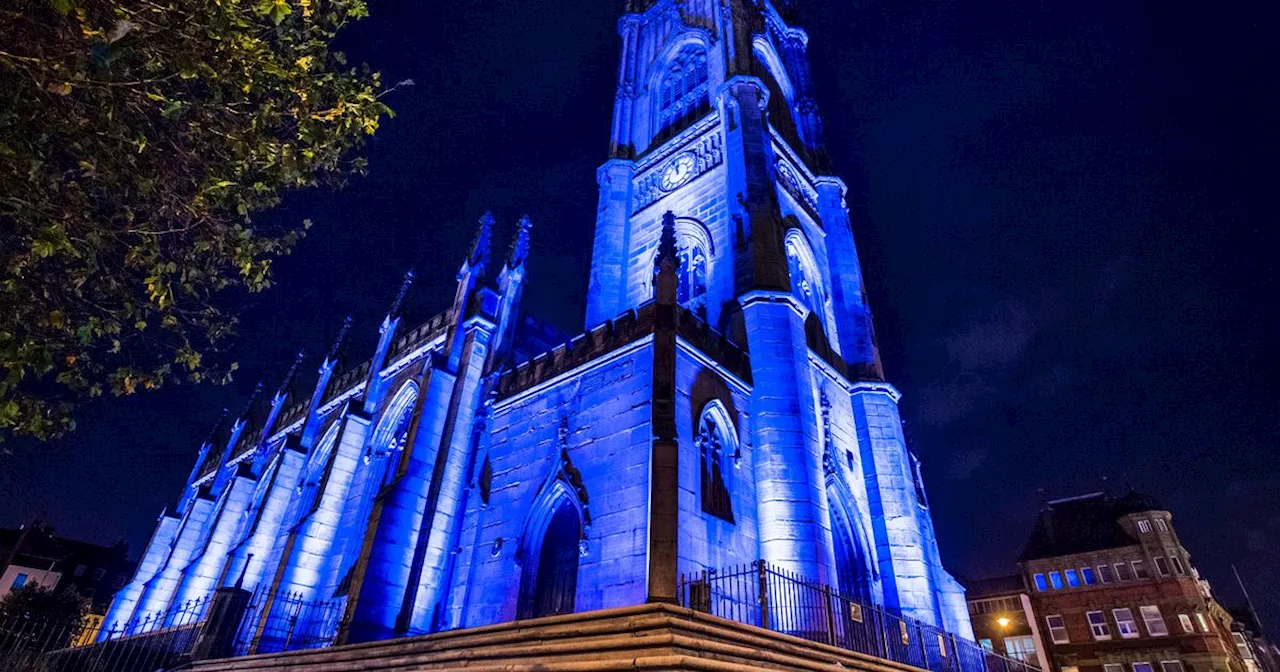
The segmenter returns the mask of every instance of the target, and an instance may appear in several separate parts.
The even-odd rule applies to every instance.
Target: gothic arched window
[[[700,415],[694,442],[700,456],[702,511],[730,522],[734,521],[729,483],[731,466],[739,457],[736,434],[731,418],[719,400],[708,403]]]
[[[797,298],[816,316],[819,322],[829,335],[831,326],[828,321],[829,309],[826,290],[821,278],[818,274],[816,261],[810,248],[802,233],[797,229],[792,229],[786,234],[785,243],[792,289]]]
[[[658,121],[659,136],[669,137],[683,128],[710,109],[708,54],[701,46],[691,45],[681,50],[672,61],[661,82]]]
[[[706,319],[706,296],[710,274],[710,264],[714,250],[710,236],[704,224],[693,218],[681,217],[676,220],[676,235],[679,264],[676,302]],[[656,249],[654,254],[656,270]],[[655,289],[650,285],[651,292]]]

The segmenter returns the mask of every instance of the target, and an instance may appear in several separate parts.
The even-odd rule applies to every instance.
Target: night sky
[[[1280,469],[1275,458],[1280,412],[1275,223],[1277,87],[1275,17],[1229,3],[996,0],[801,0],[800,4],[835,169],[850,185],[849,202],[889,380],[899,387],[909,441],[920,455],[944,558],[960,578],[1009,574],[1044,500],[1132,486],[1164,501],[1196,563],[1228,605],[1241,600],[1229,567],[1237,564],[1272,635],[1280,634]],[[620,1],[373,0],[372,15],[344,40],[351,57],[376,65],[388,81],[415,80],[389,100],[397,112],[368,147],[372,174],[338,193],[298,193],[266,218],[313,219],[316,225],[294,255],[277,264],[278,287],[243,304],[238,380],[230,387],[180,387],[87,406],[72,438],[0,457],[0,526],[41,514],[64,535],[104,542],[123,537],[140,553],[162,508],[175,502],[202,439],[224,405],[237,412],[259,378],[272,390],[301,348],[311,373],[348,312],[355,316],[348,361],[366,358],[406,269],[420,277],[407,304],[410,324],[446,308],[477,217],[492,208],[502,225],[494,240],[503,246],[522,212],[536,222],[525,307],[573,333],[581,327],[596,200],[595,169],[605,160],[617,60]]]

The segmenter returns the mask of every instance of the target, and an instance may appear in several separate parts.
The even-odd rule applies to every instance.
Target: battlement
[[[649,303],[636,310],[629,310],[621,315],[571,339],[549,351],[544,352],[503,373],[497,385],[497,393],[500,398],[509,397],[540,384],[557,376],[652,334],[656,315],[656,304]]]
[[[529,389],[650,335],[658,328],[658,311],[662,308],[652,301],[640,306],[638,310],[630,310],[518,365],[503,373],[497,385],[497,393],[500,398],[509,397]],[[751,380],[750,362],[748,355],[690,310],[676,306],[674,323],[676,334],[749,385]]]

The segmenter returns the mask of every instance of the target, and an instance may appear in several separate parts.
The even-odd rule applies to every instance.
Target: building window
[[[28,583],[29,575],[24,573],[19,573],[15,577],[11,586],[11,590],[16,590],[21,588]]]
[[[1163,532],[1168,532],[1168,527],[1166,521],[1162,519],[1156,519],[1156,525],[1159,530]]]
[[[1201,631],[1206,633],[1210,632],[1210,627],[1208,621],[1203,612],[1196,612],[1196,619],[1200,627]]]
[[[1124,672],[1124,666],[1121,664],[1117,664],[1112,663],[1108,664],[1103,664],[1103,672]]]
[[[819,267],[812,249],[804,235],[799,229],[793,228],[788,231],[784,241],[793,293],[810,312],[815,315],[824,332],[834,338],[828,319],[829,305],[823,277],[819,273]],[[923,506],[927,504],[923,499],[923,483],[916,482],[918,503]],[[918,471],[913,478],[918,478]]]
[[[1049,573],[1050,583],[1055,590],[1060,590],[1064,588],[1064,583],[1059,571],[1053,571]]]
[[[94,581],[100,581],[104,578],[107,570],[103,568],[99,568],[94,570],[92,577]]]
[[[1085,585],[1095,585],[1097,581],[1094,569],[1090,567],[1080,569],[1081,577]]]
[[[1113,610],[1113,616],[1116,622],[1118,632],[1120,637],[1124,639],[1135,638],[1139,637],[1139,632],[1130,608],[1118,608]]]
[[[1047,615],[1046,621],[1051,637],[1052,642],[1056,644],[1065,644],[1070,642],[1064,618],[1060,615]]]
[[[1190,616],[1186,614],[1179,614],[1179,622],[1184,633],[1194,633],[1194,627]]]
[[[699,450],[701,462],[702,510],[725,521],[734,522],[731,497],[727,481],[730,461],[736,458],[736,434],[727,413],[719,402],[714,401],[707,404],[702,412],[694,445]]]
[[[1136,662],[1132,664],[1133,672],[1153,672],[1153,668],[1151,664],[1147,662]]]
[[[1133,575],[1129,565],[1122,563],[1116,563],[1114,567],[1117,580],[1121,582],[1133,580]]]
[[[1037,591],[1048,591],[1048,585],[1045,574],[1041,573],[1034,574],[1034,581]]]
[[[1067,585],[1071,587],[1079,587],[1080,581],[1076,569],[1068,569],[1064,572]]]
[[[1150,576],[1143,560],[1136,560],[1132,562],[1133,572],[1135,577],[1140,580],[1146,579]]]
[[[82,577],[87,569],[86,565],[82,564],[78,564],[75,568],[73,573],[75,577]]]
[[[1137,523],[1139,531],[1143,534],[1147,534],[1151,532],[1151,525],[1150,521],[1146,520],[1141,520]]]
[[[1170,576],[1170,571],[1168,561],[1163,557],[1155,557],[1154,560],[1158,576],[1165,577]]]
[[[1161,663],[1162,672],[1184,672],[1184,667],[1180,661],[1175,660],[1173,661],[1162,661]]]
[[[1172,566],[1172,568],[1175,574],[1182,575],[1186,573],[1182,560],[1176,556],[1169,556],[1169,560]]]
[[[1004,638],[1005,653],[1008,657],[1023,663],[1032,663],[1036,658],[1036,653],[1034,640],[1032,636],[1017,636]]]
[[[1114,579],[1111,567],[1107,565],[1102,565],[1098,567],[1098,576],[1101,583],[1106,584],[1112,583]]]
[[[991,639],[982,638],[984,639],[979,639],[979,643],[982,649],[989,653],[994,652],[993,643]]]
[[[1169,634],[1168,630],[1158,606],[1152,605],[1140,606],[1140,612],[1150,636],[1164,636]]]
[[[1233,639],[1242,658],[1247,661],[1251,661],[1255,659],[1254,655],[1250,646],[1243,634],[1239,632],[1232,632]]]
[[[1087,613],[1087,619],[1090,625],[1094,640],[1111,640],[1110,628],[1104,613],[1100,611],[1092,611]]]
[[[666,138],[683,128],[710,109],[708,61],[706,51],[698,46],[689,46],[681,50],[671,65],[661,84],[661,102],[659,123],[660,133]]]

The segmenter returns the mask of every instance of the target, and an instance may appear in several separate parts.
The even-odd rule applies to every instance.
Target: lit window
[[[1035,661],[1036,657],[1035,643],[1032,636],[1018,636],[1016,637],[1009,637],[1004,639],[1005,653],[1009,658],[1025,663],[1031,663]]]
[[[1146,662],[1136,662],[1132,664],[1133,672],[1153,672],[1153,667],[1150,663]]]
[[[1173,661],[1161,661],[1161,666],[1162,672],[1184,672],[1184,667],[1180,661],[1175,660]]]
[[[1140,560],[1136,560],[1132,562],[1134,576],[1138,579],[1146,579],[1150,577],[1144,561]]]
[[[1103,672],[1124,672],[1124,666],[1121,664],[1103,664]]]
[[[1162,519],[1156,519],[1156,524],[1157,528],[1161,531],[1168,531],[1168,527],[1166,521]]]
[[[1042,592],[1048,590],[1048,586],[1046,578],[1043,573],[1038,573],[1034,575],[1035,585],[1037,590]]]
[[[1050,583],[1055,590],[1059,590],[1064,588],[1064,584],[1060,572],[1056,571],[1049,572]]]
[[[1076,569],[1068,569],[1064,572],[1067,585],[1071,587],[1079,587],[1080,583]]]
[[[1170,571],[1168,561],[1163,556],[1154,558],[1157,574],[1162,577],[1167,577],[1170,575]]]
[[[1098,567],[1098,576],[1101,583],[1106,584],[1112,583],[1114,579],[1111,567],[1107,565],[1102,565]]]
[[[1140,606],[1140,612],[1150,636],[1164,636],[1169,634],[1168,630],[1158,606],[1152,605]]]
[[[1179,622],[1184,633],[1194,633],[1194,626],[1189,615],[1185,614],[1179,614]]]
[[[1176,556],[1170,556],[1169,559],[1175,574],[1182,575],[1186,573],[1182,560]]]
[[[1061,615],[1047,615],[1046,621],[1051,637],[1052,642],[1056,644],[1064,644],[1070,642],[1064,619]]]
[[[1080,570],[1082,579],[1085,585],[1094,585],[1097,583],[1095,571],[1092,567],[1085,567]]]
[[[1127,564],[1121,563],[1117,563],[1114,567],[1117,580],[1123,582],[1132,580],[1133,578],[1132,572]]]
[[[1210,632],[1210,627],[1208,621],[1203,612],[1196,612],[1196,619],[1200,627],[1201,631],[1206,633]]]
[[[993,643],[991,639],[984,638],[979,640],[980,647],[988,652],[994,652]]]
[[[1087,613],[1087,619],[1090,625],[1094,640],[1111,640],[1110,628],[1104,613],[1100,611],[1092,611]]]
[[[1139,520],[1138,523],[1138,528],[1141,534],[1147,534],[1151,532],[1151,526],[1150,521],[1146,520]]]
[[[1246,660],[1252,661],[1254,658],[1253,652],[1242,632],[1231,632],[1238,650],[1242,657]]]
[[[1113,610],[1113,616],[1116,622],[1118,632],[1121,638],[1127,639],[1140,637],[1138,629],[1130,608],[1119,608]]]
[[[30,575],[23,573],[18,573],[10,586],[12,590],[16,590],[22,588],[28,581]]]

